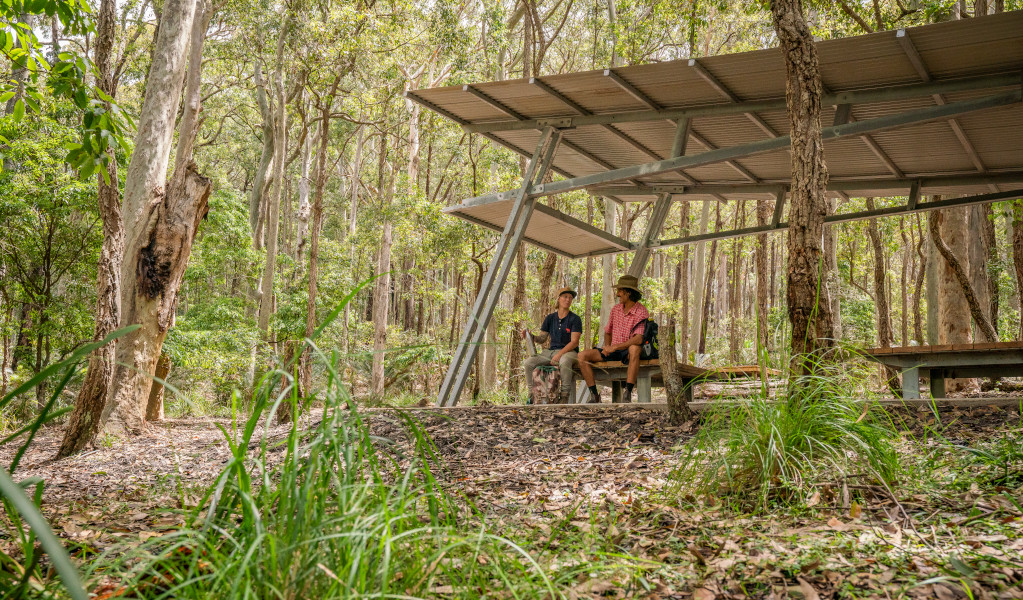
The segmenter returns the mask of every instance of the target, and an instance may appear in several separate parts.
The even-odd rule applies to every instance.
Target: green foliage
[[[502,590],[516,597],[534,597],[555,591],[535,563],[520,547],[487,532],[486,526],[468,527],[458,522],[459,508],[433,477],[437,457],[432,444],[412,418],[399,413],[412,453],[405,453],[394,441],[371,435],[358,412],[344,408],[350,399],[340,383],[337,358],[327,358],[314,349],[328,374],[326,386],[317,396],[326,404],[322,415],[310,431],[295,423],[282,441],[256,434],[260,424],[286,402],[295,411],[306,404],[290,381],[291,368],[269,372],[257,388],[252,416],[223,433],[233,456],[190,517],[186,528],[119,557],[114,551],[95,562],[95,575],[117,575],[133,597],[148,598],[394,597],[425,597],[446,586],[455,597],[478,597],[480,589]]]
[[[75,600],[84,600],[88,597],[81,583],[77,570],[72,564],[65,549],[53,533],[40,511],[44,483],[37,478],[29,478],[17,483],[12,477],[22,457],[41,427],[68,412],[70,408],[55,410],[57,401],[78,368],[80,362],[93,351],[132,331],[136,326],[119,330],[101,341],[83,346],[65,360],[51,365],[1,398],[0,411],[13,402],[18,396],[29,392],[49,379],[60,376],[47,403],[41,407],[37,415],[21,428],[0,440],[0,445],[17,442],[19,446],[9,467],[0,469],[0,499],[5,517],[11,524],[12,538],[19,553],[11,555],[0,546],[0,589],[11,592],[4,597],[24,597],[30,594],[51,598],[57,590],[56,580],[46,572],[41,561],[46,554],[57,572],[69,595]]]
[[[805,498],[808,487],[814,482],[846,477],[864,477],[887,484],[893,480],[900,466],[893,444],[894,432],[879,408],[864,400],[871,395],[860,386],[867,376],[863,369],[840,363],[832,366],[818,365],[815,374],[791,379],[784,398],[777,399],[761,396],[709,412],[697,437],[688,444],[688,456],[674,475],[678,491],[712,495],[725,494],[743,506],[765,510],[771,502],[786,502]]]

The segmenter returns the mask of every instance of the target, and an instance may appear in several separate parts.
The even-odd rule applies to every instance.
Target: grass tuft
[[[687,444],[688,454],[674,474],[674,493],[717,496],[726,495],[745,508],[766,509],[773,501],[790,502],[805,498],[811,483],[844,477],[863,476],[886,483],[893,480],[900,467],[893,441],[895,434],[881,408],[871,403],[868,393],[857,384],[867,377],[851,364],[818,365],[813,374],[792,378],[783,398],[773,399],[762,395],[722,408],[709,410],[697,436]]]

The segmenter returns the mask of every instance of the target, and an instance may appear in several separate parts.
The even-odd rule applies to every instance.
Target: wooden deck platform
[[[1009,342],[881,348],[868,349],[863,352],[867,357],[900,370],[903,378],[903,399],[920,399],[919,382],[921,371],[929,377],[931,395],[936,398],[942,398],[946,396],[944,379],[951,378],[1000,377],[1023,377],[1023,342]]]

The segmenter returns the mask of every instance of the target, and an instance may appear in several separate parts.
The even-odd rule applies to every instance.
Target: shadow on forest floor
[[[569,598],[647,597],[652,598],[966,598],[1023,598],[1023,544],[1020,485],[980,487],[969,472],[975,465],[940,448],[983,447],[1021,429],[1021,416],[1017,407],[942,408],[936,416],[928,407],[888,411],[904,428],[899,452],[910,465],[927,463],[928,479],[900,481],[894,489],[899,502],[864,485],[838,481],[820,484],[820,496],[773,514],[739,514],[717,500],[671,498],[662,493],[681,454],[680,446],[695,433],[699,423],[670,426],[663,413],[634,405],[541,408],[489,407],[410,411],[432,438],[444,467],[436,474],[447,488],[483,514],[494,532],[520,543],[548,570],[589,566],[589,574],[562,592]],[[70,459],[50,461],[60,440],[58,428],[45,429],[24,458],[18,477],[40,476],[46,481],[43,510],[60,536],[98,552],[117,544],[134,545],[178,528],[184,521],[183,507],[191,505],[219,473],[230,455],[217,424],[231,426],[223,419],[168,420],[126,443],[112,441]],[[404,429],[390,409],[364,410],[373,433],[405,446]],[[287,436],[286,425],[266,432],[271,440]],[[8,459],[14,448],[0,448],[0,459]]]

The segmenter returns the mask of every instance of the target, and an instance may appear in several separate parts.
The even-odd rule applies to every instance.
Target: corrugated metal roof
[[[606,115],[663,109],[726,108],[731,102],[772,101],[771,108],[752,115],[736,112],[693,117],[686,156],[718,148],[735,147],[771,138],[764,125],[780,135],[788,135],[788,122],[784,106],[785,68],[779,48],[760,51],[668,62],[545,77],[541,81],[589,114]],[[1023,73],[1023,10],[998,15],[821,42],[817,43],[826,94],[860,94],[931,82],[949,82],[996,74]],[[885,180],[985,173],[1023,172],[1023,104],[1017,102],[1009,106],[858,136],[825,141],[825,154],[832,180]],[[675,130],[674,122],[664,119],[577,126],[565,130],[553,167],[566,176],[579,177],[669,157]],[[527,79],[412,91],[410,96],[465,126],[512,123],[524,120],[580,117],[581,112]],[[684,175],[665,173],[633,178],[632,183],[716,184],[787,183],[790,177],[789,153],[784,149],[687,169]],[[955,90],[940,96],[930,95],[856,103],[852,107],[852,120],[862,121],[1020,88],[1017,82],[1011,86]],[[534,216],[527,237],[558,249],[567,242],[562,230],[543,224],[553,216]],[[536,147],[539,129],[493,130],[491,139],[526,151]],[[464,212],[458,205],[448,211],[501,227],[508,210],[484,211],[480,206]],[[989,183],[925,188],[922,193],[984,193],[1000,188]],[[597,238],[571,241],[582,245],[563,248],[568,255],[615,250]],[[856,193],[879,195],[906,194],[881,183],[876,189]],[[837,107],[825,106],[821,124],[831,126]],[[723,195],[728,198],[758,196],[738,189]],[[626,200],[652,200],[654,195],[630,195]],[[960,127],[967,144],[954,131]]]

